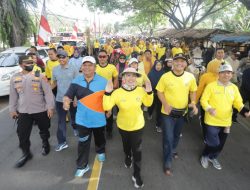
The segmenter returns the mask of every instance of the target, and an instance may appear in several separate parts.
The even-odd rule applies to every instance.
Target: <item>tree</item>
[[[220,19],[222,20],[222,25],[223,29],[224,29],[235,32],[250,32],[250,13],[245,6],[238,6],[236,9],[235,14],[234,14],[230,17]]]
[[[153,35],[153,30],[158,26],[167,24],[166,23],[166,19],[163,15],[159,14],[154,14],[151,12],[140,11],[131,16],[128,17],[123,25],[125,27],[130,27],[136,29],[137,27],[141,33],[145,33],[145,32],[151,36]]]
[[[127,11],[131,10],[135,12],[149,12],[153,14],[161,14],[168,17],[169,21],[173,26],[173,27],[177,29],[192,28],[196,26],[208,17],[213,14],[231,5],[238,0],[116,0],[118,1],[112,0],[107,0],[103,1],[99,0],[85,0],[86,4],[92,9],[97,8],[107,12],[118,10]]]
[[[250,0],[238,0],[248,9],[246,10],[250,10]]]
[[[0,3],[0,30],[1,36],[3,43],[8,44],[9,44],[10,47],[19,46],[23,45],[26,41],[27,39],[27,35],[30,33],[31,29],[32,23],[27,10],[28,5],[36,6],[37,4],[36,0],[1,0]]]

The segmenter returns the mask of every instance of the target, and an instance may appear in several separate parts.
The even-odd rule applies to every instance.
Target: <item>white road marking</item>
[[[1,113],[5,111],[10,107],[8,106],[6,106],[6,107],[0,110],[0,114]]]

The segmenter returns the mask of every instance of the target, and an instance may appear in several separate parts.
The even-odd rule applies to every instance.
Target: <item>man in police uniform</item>
[[[34,72],[33,69],[34,64],[32,58],[28,56],[21,56],[19,59],[19,63],[22,71],[16,74],[11,78],[10,85],[9,107],[11,118],[18,118],[17,127],[17,132],[19,140],[19,146],[23,152],[23,156],[18,160],[15,166],[18,167],[22,167],[26,162],[32,158],[32,155],[30,151],[30,136],[34,120],[38,125],[43,144],[42,149],[42,155],[46,155],[49,153],[50,149],[49,141],[48,140],[50,136],[49,130],[50,124],[50,119],[53,115],[54,101],[54,97],[50,86],[45,77],[38,71]]]

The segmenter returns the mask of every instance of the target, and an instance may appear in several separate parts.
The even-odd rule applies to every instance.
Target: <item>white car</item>
[[[2,96],[9,95],[10,83],[10,78],[16,73],[21,71],[21,69],[18,62],[19,60],[19,56],[25,55],[28,53],[29,49],[29,47],[15,47],[13,48],[7,49],[7,50],[0,53],[0,96]],[[50,48],[46,47],[37,47],[39,56],[43,61],[45,64],[48,59],[49,59],[48,56],[47,50]]]

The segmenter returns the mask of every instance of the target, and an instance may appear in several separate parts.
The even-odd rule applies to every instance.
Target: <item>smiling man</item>
[[[193,113],[197,115],[198,110],[195,104],[195,99],[197,87],[196,82],[194,76],[190,73],[184,71],[187,66],[187,60],[184,54],[180,53],[175,55],[173,59],[173,67],[172,71],[168,72],[162,76],[156,87],[157,93],[160,100],[162,104],[162,109],[163,135],[163,140],[164,170],[165,175],[171,175],[171,165],[173,157],[177,158],[178,156],[176,150],[179,140],[181,132],[184,122],[184,115],[186,114],[188,106],[193,108]],[[188,105],[189,95],[190,95],[191,104]]]
[[[77,166],[75,177],[82,177],[89,169],[88,163],[89,155],[91,140],[92,132],[94,136],[98,161],[102,162],[105,161],[105,146],[106,142],[105,140],[104,131],[106,123],[105,113],[103,109],[102,102],[103,97],[107,81],[106,79],[95,73],[96,69],[96,62],[94,58],[95,57],[87,56],[83,58],[82,68],[81,66],[83,75],[80,75],[73,80],[67,92],[64,97],[64,109],[68,110],[70,106],[70,103],[76,95],[77,101],[76,123],[79,133],[78,151]]]
[[[60,64],[57,66],[53,68],[52,81],[53,81],[52,85],[52,89],[53,87],[57,87],[56,102],[56,108],[58,116],[58,124],[57,135],[58,145],[55,150],[56,151],[60,151],[68,147],[68,145],[66,141],[66,117],[67,113],[68,112],[63,109],[63,97],[70,85],[73,80],[78,74],[79,73],[75,66],[71,64],[69,64],[69,60],[67,52],[63,50],[59,50],[57,53],[58,60]],[[71,124],[74,130],[74,133],[76,137],[77,135],[77,131],[75,123],[75,117],[76,109],[71,101],[71,105],[69,110],[71,118]]]
[[[237,86],[230,82],[233,76],[233,70],[230,64],[222,64],[219,69],[219,78],[218,80],[207,85],[200,101],[202,106],[205,112],[206,137],[205,135],[206,144],[202,154],[201,160],[201,165],[206,169],[209,165],[209,161],[217,169],[221,171],[222,167],[217,158],[222,150],[226,141],[227,137],[230,132],[230,128],[232,124],[232,107],[236,108],[244,117],[249,117],[250,113],[248,109],[244,107],[242,99]]]

